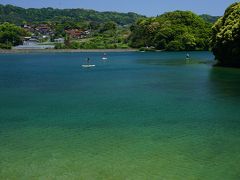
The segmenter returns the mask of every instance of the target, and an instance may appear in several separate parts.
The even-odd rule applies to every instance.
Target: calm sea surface
[[[108,53],[108,61],[101,61],[102,53],[65,53],[33,54],[10,54],[0,55],[0,179],[43,179],[64,179],[141,180],[187,180],[195,179],[224,180],[240,180],[240,69],[213,68],[211,64],[214,58],[210,52],[190,52],[191,60],[186,63],[185,58],[186,52],[169,52],[151,53],[132,52],[130,53]],[[97,66],[88,70],[81,67],[85,62],[86,57],[90,57],[91,62]]]

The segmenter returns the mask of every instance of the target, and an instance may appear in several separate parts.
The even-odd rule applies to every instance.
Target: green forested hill
[[[211,25],[213,24],[207,22],[199,16],[195,14],[190,11],[175,11],[173,12],[169,12],[159,16],[155,18],[145,18],[137,21],[131,28],[132,33],[130,37],[130,45],[137,48],[142,47],[150,47],[152,46],[158,49],[178,51],[179,50],[208,50],[209,46],[209,40],[211,33]]]
[[[199,16],[204,19],[206,21],[210,23],[214,23],[221,17],[219,16],[212,16],[207,14],[203,14]]]
[[[227,66],[240,67],[240,3],[235,3],[231,5],[226,9],[226,10],[223,17],[220,18],[214,25],[212,29],[212,37],[211,39],[212,49],[215,56],[218,61],[218,65],[223,66]]]
[[[8,22],[13,23],[18,25],[22,24],[26,22],[28,23],[53,22],[84,22],[88,21],[102,23],[109,21],[112,21],[120,25],[124,25],[133,23],[134,22],[139,18],[144,16],[139,15],[135,13],[128,13],[106,12],[100,12],[92,10],[80,9],[61,9],[45,8],[37,9],[33,8],[27,9],[10,5],[1,5],[0,3],[0,23],[3,22]]]
[[[65,37],[65,29],[77,28],[84,29],[90,28],[92,31],[91,38],[82,42],[74,42],[74,48],[78,47],[91,48],[103,48],[110,45],[117,47],[121,46],[137,48],[146,47],[154,47],[154,49],[168,50],[172,51],[191,50],[209,50],[209,41],[211,34],[211,29],[212,23],[216,21],[218,17],[207,15],[202,15],[198,16],[190,11],[177,11],[165,13],[159,16],[150,18],[134,13],[102,12],[92,10],[80,9],[65,9],[43,8],[40,9],[32,8],[27,9],[10,5],[0,5],[0,24],[7,22],[17,25],[29,24],[34,26],[45,22],[53,30],[54,34],[52,38]],[[117,27],[113,29],[105,26],[111,24]],[[105,42],[104,45],[96,45],[96,42]],[[128,29],[131,25],[131,31]]]

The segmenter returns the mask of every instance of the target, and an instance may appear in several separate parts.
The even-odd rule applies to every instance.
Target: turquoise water
[[[214,58],[210,52],[194,52],[190,53],[192,60],[188,63],[184,62],[185,52],[172,52],[148,53],[132,52],[130,53],[108,53],[108,62],[101,61],[102,53],[10,54],[0,55],[0,179],[112,179],[156,180],[163,179],[169,180],[202,179],[222,179],[227,180],[240,179],[240,74],[239,69],[214,68],[210,65]],[[90,57],[91,63],[96,64],[96,68],[86,69],[80,67],[86,57]]]

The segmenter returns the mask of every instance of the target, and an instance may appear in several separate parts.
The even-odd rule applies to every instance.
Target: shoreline
[[[71,53],[88,52],[102,52],[100,53],[109,52],[136,52],[139,50],[137,49],[17,49],[19,50],[13,49],[0,49],[0,54],[9,54],[26,53]]]

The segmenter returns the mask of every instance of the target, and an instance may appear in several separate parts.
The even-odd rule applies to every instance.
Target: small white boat
[[[82,65],[83,68],[88,68],[95,67],[95,65],[92,65],[88,64],[90,65],[85,64],[87,65]]]

